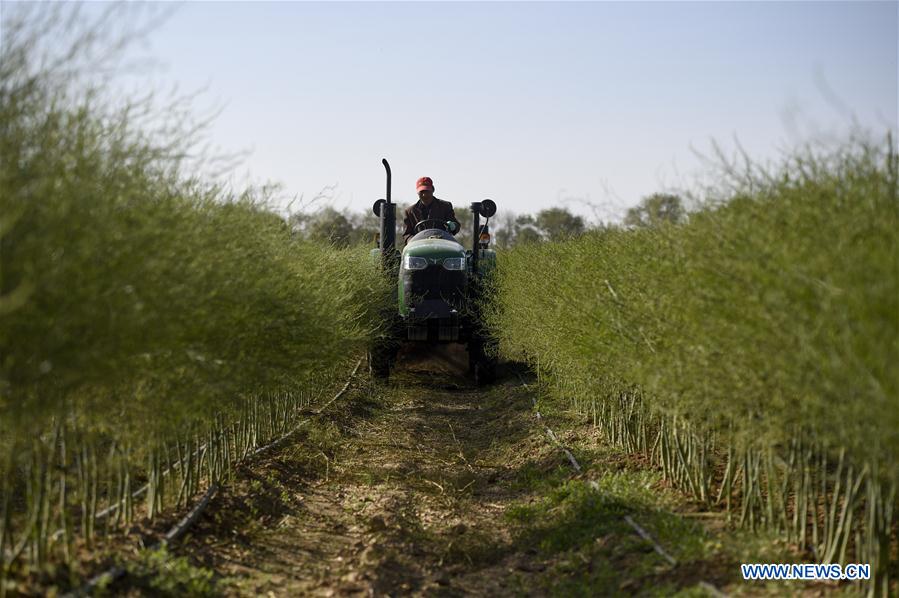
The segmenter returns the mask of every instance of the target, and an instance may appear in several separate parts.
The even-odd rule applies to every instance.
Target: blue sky
[[[688,184],[700,164],[691,147],[707,153],[713,138],[732,149],[735,136],[753,156],[765,160],[783,148],[847,129],[850,117],[821,90],[830,89],[862,125],[881,133],[897,126],[897,2],[459,3],[248,3],[197,2],[182,4],[139,48],[159,64],[141,75],[140,88],[177,86],[184,91],[206,89],[197,106],[224,105],[210,132],[211,141],[227,151],[251,150],[235,176],[282,182],[286,196],[303,193],[306,198],[335,183],[334,205],[362,210],[383,194],[382,156],[392,161],[395,201],[412,200],[416,177],[433,177],[438,195],[459,205],[490,196],[505,210],[528,213],[576,197],[601,205],[604,216],[613,218],[651,192]]]

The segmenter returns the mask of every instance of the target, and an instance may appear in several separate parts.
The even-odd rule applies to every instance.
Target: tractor
[[[368,353],[369,370],[374,378],[387,379],[401,346],[413,343],[428,344],[459,343],[467,346],[469,370],[478,386],[492,382],[496,372],[496,348],[481,318],[481,297],[485,288],[485,278],[495,267],[495,252],[489,248],[489,220],[496,212],[496,204],[490,199],[470,203],[473,219],[472,247],[467,249],[455,239],[457,223],[426,219],[418,223],[414,234],[399,252],[396,247],[396,205],[391,200],[391,170],[387,160],[383,158],[382,163],[386,171],[386,198],[377,200],[372,209],[379,220],[378,246],[371,251],[372,260],[395,282],[395,305],[382,315],[383,321],[381,332],[371,343]],[[487,219],[482,226],[480,217]]]

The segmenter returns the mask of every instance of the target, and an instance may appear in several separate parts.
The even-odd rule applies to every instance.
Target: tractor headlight
[[[464,269],[464,258],[459,257],[457,258],[447,258],[443,260],[443,265],[444,269],[456,271]]]
[[[407,255],[404,260],[404,268],[407,270],[421,270],[426,268],[428,264],[427,259],[420,257],[413,256]]]

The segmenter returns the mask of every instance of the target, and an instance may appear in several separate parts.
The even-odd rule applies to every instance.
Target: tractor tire
[[[396,313],[392,311],[382,311],[378,319],[384,323],[382,332],[370,340],[367,356],[369,371],[372,379],[384,381],[388,379],[399,349],[399,333]]]
[[[373,379],[382,380],[388,380],[390,371],[390,353],[386,347],[376,345],[368,350],[367,356],[367,360],[370,374]]]
[[[494,382],[496,378],[496,365],[495,361],[486,359],[475,364],[474,373],[475,382],[477,386],[483,386],[488,385]]]
[[[469,367],[477,386],[482,386],[490,384],[494,382],[496,377],[496,352],[489,342],[479,339],[469,341],[468,352],[469,350]]]

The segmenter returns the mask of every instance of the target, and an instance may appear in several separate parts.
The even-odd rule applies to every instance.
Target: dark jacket
[[[404,243],[415,234],[414,228],[419,222],[430,219],[435,219],[442,222],[451,221],[457,223],[457,233],[460,225],[455,216],[452,204],[448,201],[441,200],[434,197],[431,205],[426,207],[421,200],[405,209],[404,222],[405,228],[403,234]]]

